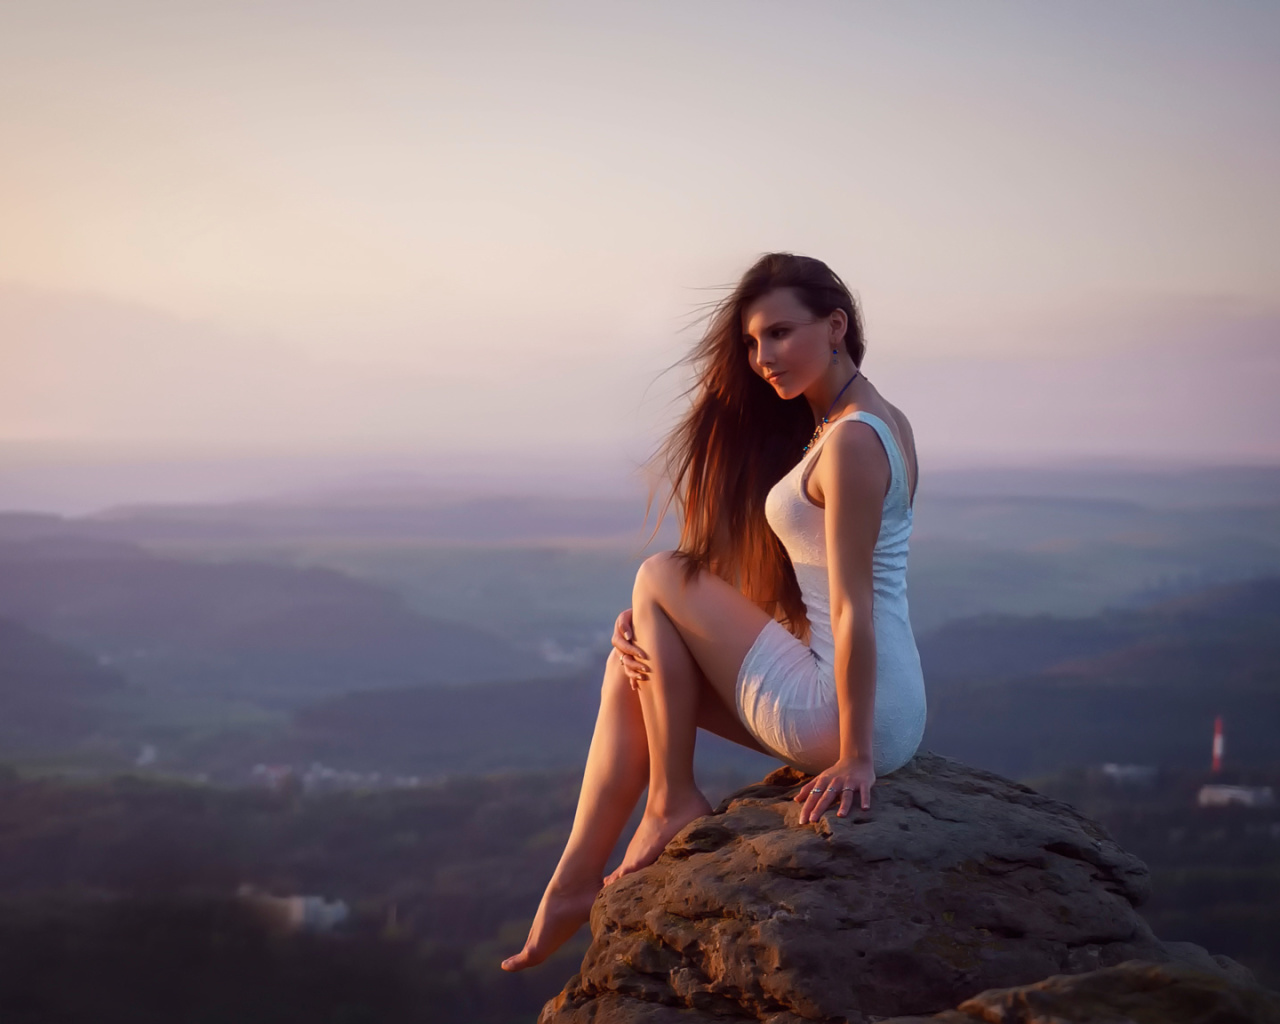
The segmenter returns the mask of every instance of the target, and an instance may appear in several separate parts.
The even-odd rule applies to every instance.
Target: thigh
[[[646,559],[637,574],[633,601],[653,600],[672,622],[713,690],[737,714],[736,691],[739,671],[747,653],[771,617],[733,586],[711,572],[701,571],[686,583],[683,561],[666,552]]]
[[[763,754],[774,756],[773,752],[765,748],[746,727],[736,709],[731,709],[700,673],[700,689],[697,719],[698,727],[742,746]]]

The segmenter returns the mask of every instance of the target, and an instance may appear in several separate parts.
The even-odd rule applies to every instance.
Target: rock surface
[[[1132,961],[1080,975],[1058,975],[1029,986],[989,990],[965,1001],[955,1010],[927,1017],[900,1017],[885,1019],[882,1024],[1115,1024],[1280,1024],[1280,995],[1180,965]]]
[[[1159,963],[1180,961],[1251,986],[1253,978],[1244,967],[1188,944],[1162,944],[1135,910],[1149,894],[1146,866],[1073,808],[998,776],[923,752],[902,769],[876,782],[870,811],[854,810],[844,819],[829,811],[819,822],[800,827],[793,793],[806,776],[786,767],[734,795],[676,836],[656,863],[605,888],[590,916],[593,939],[578,975],[541,1012],[539,1024],[632,1021],[650,1024],[755,1021],[782,1024],[817,1021],[859,1024],[889,1017],[938,1013],[988,989],[1031,984],[1054,974],[1076,975],[1135,959]]]

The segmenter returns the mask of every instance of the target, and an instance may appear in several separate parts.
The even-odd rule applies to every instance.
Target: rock
[[[785,1024],[813,1021],[867,1022],[893,1016],[935,1014],[987,989],[1027,985],[1056,974],[1076,975],[1132,960],[1196,962],[1216,975],[1253,979],[1238,963],[1161,944],[1135,909],[1149,895],[1147,867],[1072,807],[998,776],[925,752],[876,784],[870,809],[798,826],[799,806],[790,798],[806,776],[788,767],[737,793],[676,836],[656,863],[605,888],[590,916],[593,939],[578,975],[541,1012],[539,1024],[640,1021],[662,1024],[751,1021]]]
[[[1177,942],[1167,941],[1163,944],[1171,960],[1201,971],[1231,979],[1244,985],[1257,985],[1256,980],[1251,971],[1231,958],[1221,955],[1211,955],[1204,948],[1189,942]]]
[[[1280,995],[1176,963],[1162,964],[1129,960],[1119,965],[1077,975],[1058,975],[1028,986],[988,990],[962,1002],[957,1009],[929,1017],[900,1017],[885,1019],[882,1024],[1125,1024],[1280,1024]]]

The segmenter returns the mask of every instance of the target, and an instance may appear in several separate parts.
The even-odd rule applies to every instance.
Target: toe
[[[518,971],[531,966],[532,959],[532,955],[527,944],[521,951],[514,955],[507,958],[500,963],[503,970],[510,971]]]

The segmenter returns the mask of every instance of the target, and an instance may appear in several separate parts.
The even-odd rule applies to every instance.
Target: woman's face
[[[788,399],[801,395],[830,365],[833,340],[840,337],[839,328],[844,319],[843,311],[837,310],[827,317],[818,319],[800,302],[791,288],[779,288],[764,295],[746,307],[742,317],[743,340],[751,369],[773,386],[780,397]]]

